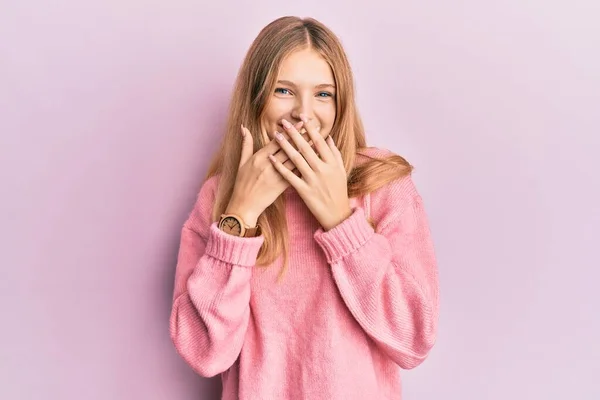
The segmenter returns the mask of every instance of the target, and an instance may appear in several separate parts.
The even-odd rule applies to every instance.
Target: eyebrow
[[[323,84],[316,85],[315,88],[325,88],[327,87],[335,89],[335,85],[327,83],[323,83]],[[278,80],[278,82],[277,83],[295,87],[297,86],[292,82],[287,80]]]

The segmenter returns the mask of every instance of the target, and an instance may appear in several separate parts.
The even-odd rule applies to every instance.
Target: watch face
[[[241,225],[239,221],[235,218],[233,217],[227,217],[222,220],[221,229],[225,232],[232,235],[240,236],[241,234]]]

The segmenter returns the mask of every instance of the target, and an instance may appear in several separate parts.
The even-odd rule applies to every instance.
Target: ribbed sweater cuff
[[[317,242],[325,253],[328,263],[332,264],[363,246],[374,234],[374,230],[367,220],[366,215],[363,209],[359,207],[354,209],[351,216],[335,227],[328,231],[324,231],[321,227],[315,232],[314,237]]]
[[[213,223],[210,228],[210,232],[205,250],[206,254],[225,263],[241,266],[250,267],[255,265],[259,251],[264,241],[264,237],[262,236],[247,238],[233,236],[222,231],[218,228],[217,223]]]

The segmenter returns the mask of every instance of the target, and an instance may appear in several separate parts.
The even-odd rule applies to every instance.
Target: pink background
[[[5,1],[0,5],[0,175],[2,179],[0,277],[0,399],[89,400],[157,400],[216,399],[219,382],[198,379],[174,352],[167,329],[179,229],[190,208],[207,165],[207,157],[216,147],[232,82],[244,52],[263,25],[282,14],[313,15],[332,27],[343,40],[355,69],[359,102],[372,144],[398,151],[417,165],[416,179],[428,205],[439,256],[442,288],[442,313],[438,344],[423,366],[405,373],[405,400],[600,399],[599,243],[600,6],[598,1],[468,0],[447,2],[369,1],[350,7],[346,1],[256,2],[132,1]]]

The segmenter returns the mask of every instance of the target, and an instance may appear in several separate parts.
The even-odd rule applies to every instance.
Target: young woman
[[[178,352],[201,377],[222,376],[223,399],[362,399],[401,399],[400,369],[412,369],[424,361],[435,342],[438,316],[438,272],[423,202],[410,176],[411,167],[403,158],[384,150],[367,147],[363,127],[356,109],[351,69],[340,42],[327,27],[315,20],[283,17],[265,26],[251,46],[237,78],[224,139],[182,231],[170,325],[171,336]]]

